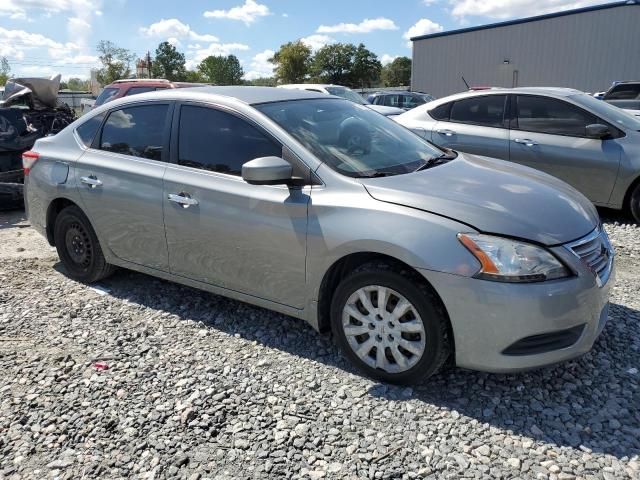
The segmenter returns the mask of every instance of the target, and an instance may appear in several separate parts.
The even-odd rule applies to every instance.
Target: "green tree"
[[[278,84],[276,78],[272,77],[260,77],[255,79],[243,82],[247,85],[254,86],[267,86],[274,87]]]
[[[324,46],[317,51],[313,59],[311,70],[312,76],[325,83],[332,83],[344,85],[350,85],[350,77],[356,51],[356,47],[352,44],[337,43]]]
[[[184,81],[189,82],[198,83],[202,83],[204,80],[201,74],[196,70],[187,70],[185,73]]]
[[[275,76],[277,80],[283,83],[300,83],[304,81],[308,74],[311,60],[311,49],[305,44],[299,40],[295,42],[289,42],[281,46],[280,48],[269,61],[275,65]]]
[[[10,75],[10,71],[11,71],[9,63],[6,57],[5,58],[4,56],[0,58],[0,85],[5,85]]]
[[[350,73],[350,80],[351,86],[359,88],[366,88],[371,87],[379,82],[382,69],[381,63],[378,59],[377,55],[366,48],[364,44],[360,43],[356,50],[353,58],[353,62]]]
[[[382,79],[385,86],[406,86],[410,85],[411,79],[411,74],[412,62],[410,58],[406,57],[398,57],[389,64],[384,67],[382,71]]]
[[[206,82],[218,85],[238,85],[242,83],[243,70],[238,59],[235,55],[230,55],[226,56],[210,56],[204,59],[198,66],[198,70]]]
[[[127,78],[131,77],[131,63],[135,60],[135,55],[129,50],[116,46],[113,42],[101,40],[96,47],[99,54],[99,59],[103,66],[97,73],[97,80],[103,86],[109,84],[118,79]]]
[[[89,91],[90,87],[89,85],[89,81],[78,78],[71,78],[66,82],[67,88],[73,91]]]
[[[159,44],[155,52],[155,58],[152,64],[151,75],[155,78],[163,78],[172,81],[183,81],[186,75],[185,55],[177,50],[173,45],[166,41]]]

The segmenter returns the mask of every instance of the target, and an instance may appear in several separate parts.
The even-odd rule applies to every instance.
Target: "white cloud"
[[[273,64],[268,61],[276,53],[272,50],[267,49],[255,55],[252,59],[249,66],[249,71],[245,72],[244,78],[248,80],[252,80],[263,77],[273,77]]]
[[[140,28],[140,33],[145,36],[167,39],[172,39],[176,40],[185,39],[196,41],[209,42],[218,42],[219,40],[216,36],[207,34],[199,34],[192,30],[190,26],[175,18],[163,19],[146,27]]]
[[[554,12],[568,10],[603,3],[602,0],[575,0],[567,2],[566,0],[449,0],[452,7],[452,15],[459,18],[467,16],[480,16],[498,19],[504,19],[516,17],[525,17]]]
[[[228,10],[219,10],[205,11],[203,15],[207,18],[224,18],[234,20],[241,21],[248,25],[256,21],[258,18],[270,15],[269,8],[265,5],[257,3],[255,0],[246,0],[243,5],[234,7]]]
[[[290,16],[286,13],[283,13],[282,16],[283,18],[287,18]]]
[[[78,16],[79,12],[91,12],[92,16],[100,7],[103,0],[58,0],[54,1],[48,0],[0,0],[0,16],[8,16],[13,19],[28,19],[28,13],[40,10],[45,14],[74,13]]]
[[[380,58],[380,62],[381,62],[383,66],[389,64],[398,57],[397,55],[395,56],[387,54],[383,54]]]
[[[407,40],[407,45],[410,49],[412,45],[410,38],[417,36],[430,34],[435,33],[441,32],[445,29],[441,25],[430,20],[424,17],[411,27],[403,34],[403,38]]]
[[[378,30],[397,30],[398,28],[392,20],[382,17],[374,19],[366,19],[358,24],[350,23],[341,23],[329,26],[322,25],[317,29],[316,33],[367,33]]]
[[[301,38],[301,41],[314,51],[319,49],[328,44],[335,43],[335,39],[329,36],[320,34],[316,34]]]
[[[237,43],[231,43],[223,44],[215,42],[210,44],[206,47],[195,49],[188,52],[190,57],[187,63],[187,68],[192,68],[201,62],[205,58],[209,56],[226,56],[232,53],[240,51],[246,51],[250,49],[248,45]]]

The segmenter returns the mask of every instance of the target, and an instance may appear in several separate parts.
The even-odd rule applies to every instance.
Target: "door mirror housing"
[[[609,127],[605,125],[601,124],[591,124],[586,126],[586,135],[588,138],[599,139],[604,139],[611,136],[611,131]]]
[[[247,183],[255,185],[275,185],[290,184],[292,180],[292,176],[293,172],[292,167],[287,161],[279,157],[270,156],[257,158],[242,165],[242,177]]]

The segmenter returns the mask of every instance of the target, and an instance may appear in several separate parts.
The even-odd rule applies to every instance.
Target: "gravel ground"
[[[0,216],[0,478],[208,478],[215,479],[272,478],[491,478],[607,479],[640,478],[640,294],[640,228],[620,225],[614,216],[606,224],[618,253],[618,281],[613,293],[611,318],[593,351],[572,362],[518,375],[491,375],[452,368],[411,389],[378,384],[355,373],[327,336],[320,336],[301,321],[137,273],[121,271],[95,288],[72,282],[63,275],[55,252],[28,227],[20,213]]]

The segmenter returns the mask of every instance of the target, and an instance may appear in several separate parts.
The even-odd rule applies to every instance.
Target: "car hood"
[[[405,113],[405,110],[398,108],[379,105],[367,104],[366,106],[371,109],[381,114],[386,116],[391,115],[399,115]]]
[[[361,179],[363,184],[371,196],[378,200],[431,212],[466,224],[481,232],[529,240],[550,246],[565,243],[585,236],[598,226],[599,218],[597,212],[589,200],[569,185],[544,173],[522,166],[499,160],[459,153],[457,158],[445,164],[415,173],[371,179]]]

